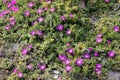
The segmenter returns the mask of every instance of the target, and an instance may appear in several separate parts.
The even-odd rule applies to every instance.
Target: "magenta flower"
[[[39,17],[38,20],[40,22],[41,22],[45,19],[43,17]]]
[[[16,0],[11,0],[11,4],[13,5],[17,4]]]
[[[111,43],[111,41],[109,40],[107,40],[107,44],[110,45]]]
[[[88,49],[90,53],[93,49],[94,48],[88,48]]]
[[[19,8],[16,6],[11,6],[10,9],[14,12],[18,12]]]
[[[67,34],[71,34],[71,30],[67,30],[66,33]]]
[[[106,2],[110,2],[110,0],[103,0]]]
[[[96,74],[100,75],[102,72],[100,68],[97,72],[96,70]]]
[[[46,0],[49,5],[51,2],[51,0]]]
[[[29,8],[31,8],[35,5],[34,4],[33,2],[29,2],[28,5]]]
[[[30,33],[32,36],[36,35],[36,33],[33,29]]]
[[[37,19],[36,21],[34,21],[33,20],[32,25],[36,25],[38,23]]]
[[[61,24],[59,24],[56,29],[59,31],[62,31],[64,28],[65,27]]]
[[[25,16],[29,16],[30,15],[30,11],[26,10],[24,13]]]
[[[51,8],[50,10],[51,12],[55,12],[55,8]]]
[[[9,4],[8,2],[6,6],[9,8],[13,5],[9,2]]]
[[[91,57],[92,56],[88,53],[86,53],[82,56],[86,59],[90,59]]]
[[[75,16],[73,14],[69,14],[69,17],[72,18]]]
[[[74,49],[72,48],[68,48],[66,51],[70,54],[74,54]]]
[[[67,59],[66,55],[62,54],[59,54],[58,59],[61,61],[65,61]]]
[[[10,22],[10,25],[13,26],[15,25],[16,21],[14,20]]]
[[[34,47],[31,45],[26,46],[31,49],[32,48]]]
[[[102,68],[102,64],[96,64],[96,68],[101,69]]]
[[[44,10],[47,11],[48,9],[48,7],[44,7]]]
[[[30,65],[27,65],[27,67],[30,71],[32,69],[32,65],[28,64]]]
[[[97,37],[100,38],[102,37],[102,34],[98,34]]]
[[[101,43],[102,42],[102,38],[97,37],[96,40],[97,43]]]
[[[19,78],[22,78],[23,77],[23,73],[21,72],[19,72],[18,75]]]
[[[118,26],[114,26],[113,30],[116,32],[119,32],[120,31],[120,27]]]
[[[25,55],[23,56],[27,55],[28,51],[27,49],[22,49],[22,55]]]
[[[15,17],[13,16],[9,18],[10,21],[14,21],[15,19]]]
[[[35,33],[39,36],[42,36],[43,34],[44,33],[40,30],[39,30]]]
[[[72,66],[68,66],[70,65],[66,66],[65,70],[68,72],[72,70]]]
[[[18,71],[18,69],[14,68],[13,71],[13,72],[15,75]]]
[[[8,10],[4,10],[2,13],[2,15],[6,15],[7,14],[11,12]]]
[[[4,27],[6,28],[4,29],[8,30],[12,27],[8,25]]]
[[[82,66],[84,63],[83,59],[79,58],[77,60],[76,58],[75,64],[78,66]]]
[[[46,66],[47,65],[40,65],[39,68],[41,70],[45,70]]]
[[[65,21],[66,19],[66,17],[65,16],[62,16],[61,15],[60,20]]]
[[[108,57],[113,58],[115,56],[115,52],[114,51],[110,51],[109,53],[108,51]]]
[[[96,57],[100,56],[98,52],[94,52],[94,56]]]
[[[5,3],[9,0],[2,0],[3,3]]]
[[[38,15],[39,14],[43,12],[43,9],[39,8],[37,11]]]
[[[72,44],[68,43],[66,45],[67,47],[71,45]]]
[[[66,65],[69,65],[71,61],[72,60],[68,59],[64,61],[65,66]]]

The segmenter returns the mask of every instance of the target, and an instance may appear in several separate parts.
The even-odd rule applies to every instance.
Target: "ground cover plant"
[[[87,79],[94,80],[107,80],[108,76],[108,70],[116,71],[120,71],[120,0],[0,0],[0,48],[1,46],[0,53],[0,80],[83,80]],[[14,50],[9,52],[6,46],[11,47],[12,44],[16,44],[20,46]],[[57,77],[52,75],[57,73]],[[4,46],[7,49],[3,49]]]

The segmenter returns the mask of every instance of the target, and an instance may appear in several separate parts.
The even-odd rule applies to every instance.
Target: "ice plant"
[[[90,52],[94,49],[90,47],[89,49],[88,47],[89,52]]]
[[[12,27],[8,25],[4,27],[6,28],[4,29],[8,30]]]
[[[69,66],[66,66],[65,70],[68,72],[72,70],[72,66],[68,65]]]
[[[62,16],[61,15],[60,20],[65,21],[66,19],[66,17],[65,16]]]
[[[55,12],[55,8],[50,8],[51,13],[52,12]]]
[[[18,69],[14,68],[13,71],[13,72],[15,75],[18,71]]]
[[[39,8],[37,11],[38,15],[39,14],[43,12],[43,9]]]
[[[71,61],[70,59],[66,59],[64,62],[65,65],[69,65]]]
[[[116,32],[119,32],[120,31],[120,27],[118,26],[114,26],[113,30]]]
[[[102,68],[102,64],[96,64],[96,68],[101,69]]]
[[[64,28],[65,27],[61,24],[59,24],[56,29],[59,31],[62,31]]]
[[[62,54],[59,54],[58,59],[61,61],[65,61],[67,59],[66,55]]]
[[[106,2],[110,2],[110,0],[103,0]]]
[[[94,56],[96,57],[100,56],[98,52],[94,52]]]
[[[74,54],[74,49],[72,48],[68,48],[66,51],[70,54]]]
[[[97,43],[101,43],[102,42],[102,38],[97,37],[96,40]]]
[[[9,18],[10,21],[14,21],[15,19],[15,17],[13,16]]]
[[[72,18],[75,16],[73,14],[69,14],[69,17]]]
[[[4,4],[7,3],[8,0],[2,0],[2,1]]]
[[[18,6],[11,6],[10,9],[14,12],[18,12],[19,9]]]
[[[35,36],[36,35],[36,31],[32,30],[30,33],[30,35]]]
[[[100,38],[102,37],[102,34],[98,34],[97,37]]]
[[[30,71],[32,69],[32,65],[28,64],[30,65],[27,65],[27,67]]]
[[[111,41],[109,40],[107,40],[107,44],[110,45],[111,43]]]
[[[39,68],[41,71],[44,70],[45,70],[46,66],[47,65],[40,65]]]
[[[44,33],[40,30],[37,30],[36,34],[39,36],[42,36],[43,34]]]
[[[67,47],[71,45],[70,43],[66,43],[66,45]]]
[[[108,51],[108,57],[113,58],[115,56],[115,52],[114,51],[110,51],[109,53]]]
[[[17,1],[15,0],[11,0],[11,2],[9,2],[13,5],[16,5],[17,3]]]
[[[31,8],[35,5],[34,4],[33,2],[29,2],[28,5],[29,8]]]
[[[26,56],[24,55],[27,55],[28,51],[28,50],[24,48],[23,50],[22,48],[22,55]]]
[[[38,20],[40,22],[41,22],[45,19],[43,17],[39,17]]]
[[[12,5],[10,2],[6,4],[6,5],[9,9]]]
[[[67,34],[71,34],[71,30],[67,30],[66,33]]]
[[[21,72],[20,72],[17,74],[19,78],[22,78],[23,77],[23,73]]]
[[[29,16],[30,15],[30,11],[26,10],[24,13],[25,16]]]
[[[75,64],[78,66],[82,66],[84,63],[83,59],[79,58],[77,60],[76,58]]]
[[[90,59],[91,57],[92,56],[88,53],[86,53],[82,56],[86,59]]]

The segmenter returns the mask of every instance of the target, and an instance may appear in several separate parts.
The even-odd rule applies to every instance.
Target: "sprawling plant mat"
[[[112,78],[111,75],[117,74],[118,76],[120,69],[120,0],[0,0],[0,80],[112,80],[110,79],[120,80],[119,76]]]

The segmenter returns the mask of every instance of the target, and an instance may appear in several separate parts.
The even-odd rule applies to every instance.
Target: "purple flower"
[[[63,54],[59,54],[58,59],[62,61],[65,61],[67,59],[66,55]]]
[[[67,51],[69,54],[74,54],[74,49],[72,48],[68,48]]]
[[[33,20],[32,25],[36,25],[38,23],[37,19],[36,21],[34,21]]]
[[[90,59],[91,57],[89,53],[86,53],[82,56],[86,59]]]
[[[48,9],[48,7],[44,7],[44,10],[47,11]]]
[[[75,64],[78,66],[82,66],[84,63],[83,59],[79,58],[77,60],[76,58]]]
[[[8,25],[4,27],[6,28],[4,29],[8,30],[12,27]]]
[[[120,31],[120,27],[118,26],[114,26],[113,30],[116,32],[119,32]]]
[[[39,17],[38,20],[40,22],[41,22],[45,19],[43,17]]]
[[[13,16],[9,18],[10,21],[14,21],[15,19],[15,17]]]
[[[69,65],[71,61],[72,60],[68,59],[64,61],[65,66],[66,65]]]
[[[30,33],[32,36],[36,35],[36,33],[33,29]]]
[[[65,16],[61,16],[60,19],[61,20],[65,21],[66,19],[66,17]]]
[[[100,75],[102,73],[101,69],[96,68],[96,74]]]
[[[37,11],[38,15],[39,14],[43,12],[43,9],[39,8]]]
[[[96,64],[96,68],[101,69],[102,68],[102,64]]]
[[[72,18],[74,17],[73,14],[69,14],[69,17]]]
[[[59,24],[56,29],[59,31],[62,31],[64,28],[65,27],[61,24]]]
[[[40,65],[39,68],[40,70],[44,70],[46,67],[46,65]]]
[[[107,44],[110,45],[111,43],[111,41],[109,40],[107,40]]]
[[[30,71],[32,69],[32,65],[28,64],[30,65],[27,65],[27,67]]]
[[[26,10],[24,13],[25,16],[29,16],[30,15],[30,11]]]
[[[110,2],[110,0],[103,0],[106,2]]]
[[[49,5],[51,2],[51,0],[46,0]]]
[[[35,5],[34,4],[33,2],[29,2],[28,5],[29,8],[31,8]]]
[[[53,12],[55,11],[55,8],[50,8],[50,11]]]
[[[15,25],[16,21],[14,20],[10,22],[10,25],[13,26]]]
[[[19,72],[18,75],[19,78],[22,78],[23,77],[23,73],[21,72]]]
[[[32,48],[34,47],[31,45],[26,46],[31,49]]]
[[[39,36],[43,35],[43,32],[40,30],[39,30],[35,33]]]
[[[96,57],[100,56],[98,52],[94,52],[94,56]]]
[[[10,9],[14,12],[16,12],[20,9],[16,6],[11,6]]]
[[[68,72],[72,70],[72,66],[68,66],[70,65],[66,66],[65,70]]]
[[[17,4],[16,0],[11,0],[11,4],[13,5]]]
[[[6,6],[9,8],[13,5],[9,2],[9,4],[8,2]]]
[[[5,3],[9,0],[2,0],[3,3]]]
[[[66,45],[67,47],[71,45],[72,44],[68,43]]]
[[[101,43],[102,42],[102,38],[97,37],[96,40],[97,43]]]
[[[18,71],[18,69],[14,68],[13,71],[13,72],[15,75]]]
[[[101,38],[102,36],[102,34],[98,34],[97,37],[97,38]]]
[[[94,48],[89,48],[87,49],[91,52],[93,49]]]
[[[71,30],[67,30],[66,33],[67,34],[71,34]]]
[[[110,51],[109,53],[108,51],[108,57],[113,58],[115,56],[115,52],[114,51]]]
[[[22,49],[22,55],[25,55],[23,56],[27,55],[28,51],[27,49]]]
[[[2,13],[2,15],[6,15],[7,14],[11,12],[8,10],[4,10]]]

